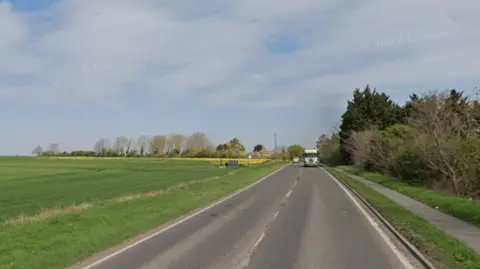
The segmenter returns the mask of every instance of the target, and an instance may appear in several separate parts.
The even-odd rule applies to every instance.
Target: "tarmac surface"
[[[191,269],[236,268],[257,269],[263,268],[282,269],[343,269],[354,268],[383,269],[412,268],[399,252],[380,230],[376,223],[372,221],[336,181],[320,168],[306,168],[293,165],[289,165],[251,188],[213,206],[149,239],[99,262],[83,268],[88,269]]]

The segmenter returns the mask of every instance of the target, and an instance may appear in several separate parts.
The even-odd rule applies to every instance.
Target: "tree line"
[[[299,156],[303,153],[303,147],[295,144],[288,147],[282,146],[278,147],[274,152],[268,153],[264,145],[260,144],[255,145],[251,152],[247,152],[246,148],[237,137],[216,146],[211,142],[205,133],[200,132],[196,132],[188,136],[179,134],[148,136],[141,136],[135,139],[124,136],[119,136],[111,144],[107,139],[101,138],[94,145],[92,150],[76,150],[69,152],[59,150],[59,143],[50,144],[46,149],[39,145],[31,153],[38,156],[74,156],[97,157],[176,157],[199,158],[234,158],[238,157],[243,158],[253,153],[254,157],[264,157],[280,159],[290,159]]]
[[[352,100],[348,101],[345,111],[341,117],[341,126],[329,135],[323,134],[317,139],[317,146],[325,163],[333,165],[353,165],[365,170],[383,173],[400,179],[410,184],[419,185],[448,193],[477,199],[480,198],[480,106],[476,94],[468,95],[465,91],[449,90],[428,92],[421,95],[412,94],[406,104],[400,105],[392,101],[388,95],[371,88],[367,85],[363,90],[358,89],[354,91]]]

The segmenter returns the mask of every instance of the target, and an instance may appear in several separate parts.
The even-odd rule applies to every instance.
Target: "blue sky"
[[[453,87],[468,90],[478,86],[480,69],[479,53],[480,41],[479,16],[471,10],[480,10],[480,1],[407,0],[400,3],[384,0],[297,0],[242,0],[235,1],[213,0],[196,1],[138,0],[0,0],[0,155],[15,154],[29,154],[35,146],[59,143],[62,150],[91,149],[98,138],[112,139],[121,135],[133,137],[174,133],[190,134],[197,131],[205,132],[215,145],[237,136],[250,148],[259,142],[273,148],[273,133],[277,132],[279,144],[299,143],[311,147],[320,133],[327,132],[339,122],[339,117],[354,88],[363,87],[368,83],[403,103],[410,93]]]

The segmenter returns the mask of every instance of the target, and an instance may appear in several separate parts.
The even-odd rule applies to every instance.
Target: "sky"
[[[470,90],[479,85],[480,76],[480,0],[406,0],[402,1],[374,0],[175,0],[0,0],[0,155],[29,154],[39,144],[45,148],[52,143],[59,143],[61,150],[85,149],[90,150],[99,138],[114,140],[116,136],[165,135],[173,133],[205,132],[215,145],[237,137],[249,148],[259,143],[269,148],[274,147],[274,132],[279,145],[298,143],[312,148],[318,136],[338,125],[343,111],[355,88],[363,88],[367,84],[387,93],[396,101],[403,103],[411,93],[450,88]]]

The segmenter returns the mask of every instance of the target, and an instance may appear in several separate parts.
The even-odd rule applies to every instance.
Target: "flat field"
[[[133,194],[138,194],[166,189],[174,185],[198,180],[202,180],[226,174],[230,170],[220,169],[212,163],[205,161],[193,161],[158,159],[102,159],[98,158],[90,159],[8,157],[1,157],[0,162],[0,223],[24,215],[32,215],[54,208],[62,208],[70,206],[101,201]]]
[[[237,160],[236,158],[133,158],[139,160],[145,160],[169,162],[173,161],[184,162],[208,162],[212,163],[217,164],[221,161],[226,162],[224,161],[231,160]],[[237,161],[241,164],[258,164],[265,163],[271,159],[254,158],[256,159],[246,159],[242,158]],[[62,159],[67,160],[65,159],[76,160],[99,160],[95,157],[81,157],[69,156],[67,157],[51,157],[51,159]],[[102,157],[103,160],[113,160],[130,159],[134,159],[129,157]]]
[[[0,222],[0,264],[0,268],[63,268],[88,256],[117,244],[131,237],[159,226],[188,212],[212,202],[234,191],[255,181],[284,164],[270,162],[253,165],[248,168],[218,168],[218,164],[210,160],[186,160],[142,158],[107,159],[99,158],[90,158],[86,159],[70,158],[0,157]]]

